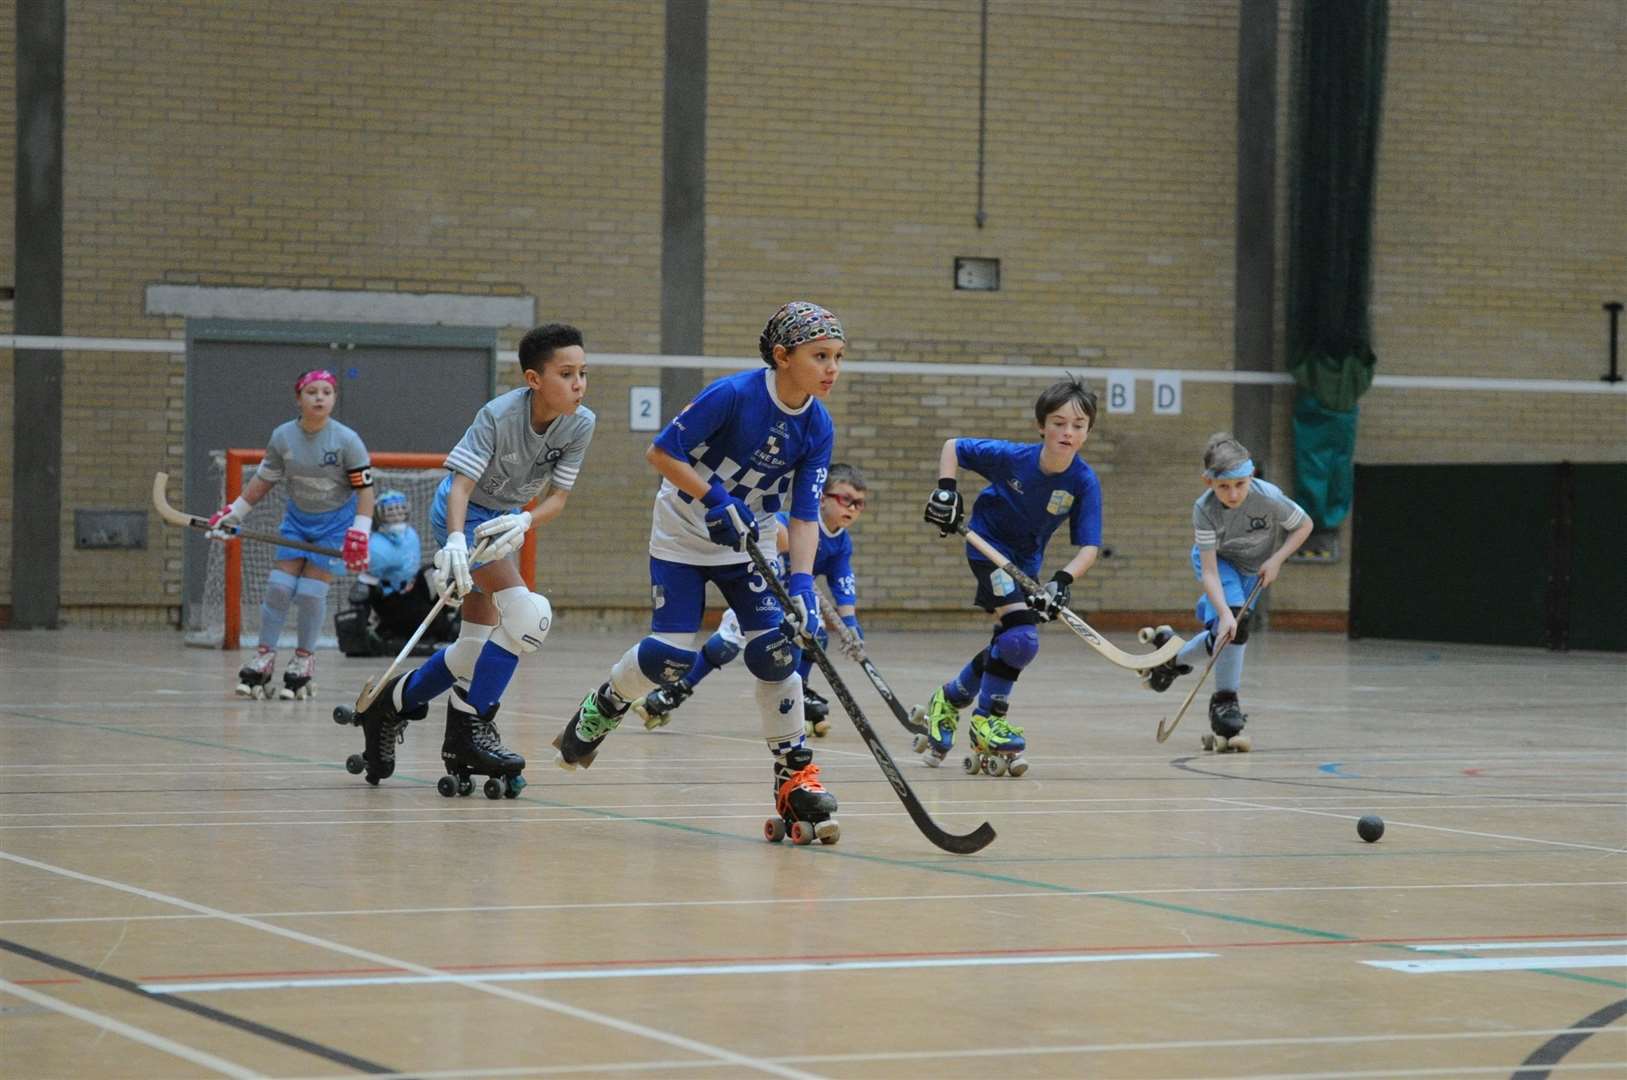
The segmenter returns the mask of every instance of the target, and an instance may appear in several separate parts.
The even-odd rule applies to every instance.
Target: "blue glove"
[[[792,573],[787,582],[787,588],[791,601],[791,608],[785,614],[785,621],[790,626],[793,639],[807,639],[819,625],[819,603],[812,574],[806,573]]]
[[[702,502],[708,508],[705,519],[710,539],[721,546],[742,552],[747,551],[747,543],[758,541],[759,535],[754,514],[748,505],[741,500],[730,495],[722,483],[714,478]]]

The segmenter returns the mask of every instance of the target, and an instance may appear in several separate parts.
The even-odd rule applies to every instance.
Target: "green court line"
[[[852,859],[897,868],[920,870],[1056,893],[1112,901],[1328,941],[1355,941],[1357,936],[1135,896],[1090,890],[978,869],[968,866],[875,855],[818,845],[825,848],[820,857]],[[6,714],[39,722],[100,730],[117,734],[193,745],[290,763],[343,771],[343,765],[183,736],[146,732],[117,725],[52,717],[6,710]],[[522,793],[514,800],[553,809],[567,810],[609,820],[641,823],[709,838],[761,845],[765,841],[705,827],[554,801]],[[1627,982],[1549,969],[1534,969],[1536,973],[1610,988],[1627,989]],[[423,786],[434,786],[435,781],[398,772],[391,779]],[[1381,947],[1412,953],[1405,945],[1381,945]]]

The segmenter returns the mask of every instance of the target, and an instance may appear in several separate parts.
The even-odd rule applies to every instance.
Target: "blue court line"
[[[1343,762],[1329,762],[1321,764],[1317,767],[1318,771],[1325,774],[1341,778],[1362,778],[1361,774],[1347,773],[1342,771],[1343,767]]]

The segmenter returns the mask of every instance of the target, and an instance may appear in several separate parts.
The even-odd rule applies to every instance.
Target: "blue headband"
[[[1246,478],[1250,478],[1254,475],[1255,467],[1251,459],[1245,459],[1242,463],[1226,471],[1218,472],[1212,469],[1205,470],[1205,476],[1211,479],[1219,479],[1230,480]]]

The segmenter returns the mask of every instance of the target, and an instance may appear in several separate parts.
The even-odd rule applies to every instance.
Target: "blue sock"
[[[400,697],[400,708],[405,711],[425,704],[452,687],[456,679],[444,660],[448,648],[442,648],[403,681]]]
[[[519,657],[489,640],[483,647],[475,666],[467,696],[469,702],[479,714],[484,714],[499,701],[518,665]]]
[[[1246,645],[1229,644],[1221,653],[1214,665],[1213,674],[1216,692],[1230,691],[1236,693],[1240,688]]]
[[[957,676],[942,687],[949,702],[958,708],[962,708],[971,702],[983,677],[983,664],[986,659],[986,649],[968,662]]]
[[[260,647],[276,650],[297,583],[296,577],[280,569],[273,569],[268,578],[268,588],[262,603],[259,642]]]
[[[325,612],[325,603],[330,584],[315,578],[301,577],[294,588],[293,605],[297,613],[298,648],[307,652],[313,652]]]

